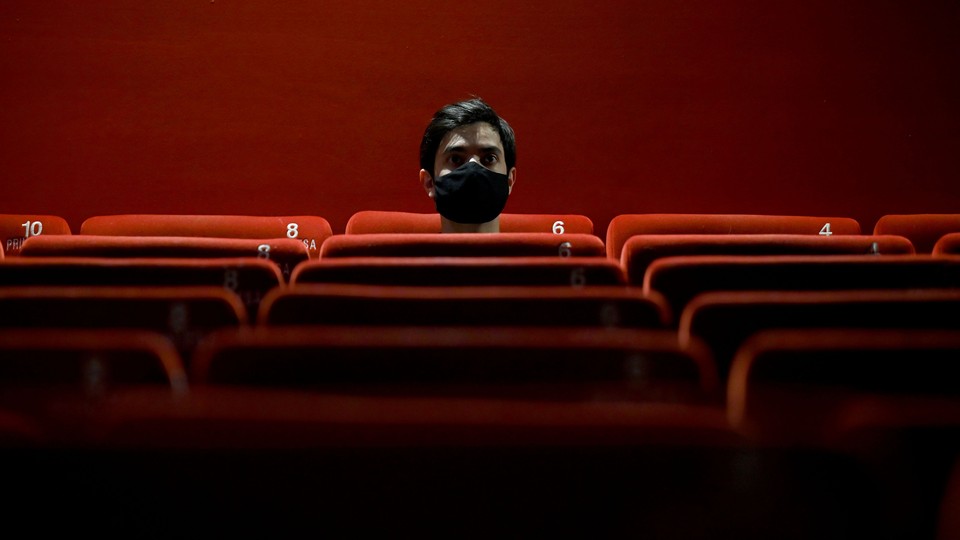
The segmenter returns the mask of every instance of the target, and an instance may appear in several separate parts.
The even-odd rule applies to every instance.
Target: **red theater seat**
[[[315,216],[234,216],[212,215],[116,215],[91,217],[81,225],[81,235],[124,236],[203,237],[259,239],[287,238],[299,240],[307,247],[311,256],[316,257],[324,240],[333,234],[327,219]]]
[[[844,405],[862,396],[923,397],[948,397],[956,401],[960,394],[956,381],[960,373],[960,333],[953,331],[921,330],[864,330],[835,328],[815,330],[769,330],[754,335],[739,350],[732,366],[728,387],[728,413],[734,426],[769,440],[810,442],[820,440],[837,419]]]
[[[694,336],[703,340],[712,349],[722,377],[726,374],[736,351],[748,337],[762,330],[773,329],[827,328],[871,328],[960,329],[960,289],[940,290],[904,289],[906,290],[798,292],[710,292],[699,295],[687,305],[680,320],[679,332],[681,343]]]
[[[472,257],[487,256],[491,257],[536,256],[561,257],[604,256],[604,244],[598,237],[587,234],[566,234],[562,236],[545,233],[465,234],[425,234],[417,233],[403,234],[388,234],[337,235],[328,239],[321,248],[320,258],[367,257]]]
[[[364,258],[323,259],[302,264],[295,269],[291,284],[316,283],[331,283],[385,285],[448,286],[511,285],[564,285],[578,287],[593,285],[624,285],[625,279],[621,266],[615,261],[599,257],[557,258],[535,257],[494,257],[428,258],[422,257],[388,258],[362,257]]]
[[[58,447],[16,454],[17,462],[4,478],[4,488],[19,495],[5,505],[15,523],[26,523],[63,506],[83,517],[109,507],[115,516],[101,525],[101,532],[169,536],[187,530],[242,534],[251,530],[287,534],[319,526],[330,536],[457,536],[713,538],[719,531],[742,540],[774,538],[832,538],[851,530],[879,539],[887,526],[874,485],[857,464],[841,454],[798,448],[753,447],[728,427],[719,409],[675,404],[356,397],[258,389],[194,387],[183,397],[127,391],[84,407],[88,438],[75,447]],[[59,408],[51,412],[76,422],[76,411]],[[47,478],[58,481],[51,491]]]
[[[945,234],[940,240],[939,239],[933,249],[933,255],[960,255],[960,233]]]
[[[601,329],[472,327],[308,327],[276,327],[217,333],[198,347],[190,373],[194,382],[206,384],[302,388],[318,391],[370,394],[437,395],[563,399],[636,399],[666,401],[706,400],[718,390],[714,365],[699,343],[690,343],[681,350],[673,333],[664,331]]]
[[[611,222],[607,230],[607,238],[606,243],[608,256],[619,260],[625,243],[631,237],[637,235],[672,234],[694,235],[711,234],[789,234],[823,236],[844,235],[860,235],[860,225],[851,218],[831,217],[744,215],[682,214],[627,214],[616,216]]]
[[[246,310],[237,295],[220,287],[87,287],[20,286],[16,287],[0,287],[0,327],[13,328],[132,328],[150,330],[166,335],[177,347],[181,354],[189,354],[202,337],[215,329],[238,326],[247,322]]]
[[[248,258],[240,259],[133,259],[17,257],[6,259],[0,263],[0,283],[10,286],[45,285],[81,286],[186,286],[197,285],[218,286],[237,293],[251,314],[255,314],[261,298],[268,291],[281,285],[282,277],[277,266],[267,261]]]
[[[958,479],[960,459],[960,401],[954,397],[934,397],[871,395],[846,400],[832,417],[824,437],[827,444],[856,457],[875,481],[876,489],[882,494],[884,512],[889,522],[887,538],[957,538],[957,530]]]
[[[4,388],[2,401],[7,405],[21,405],[21,398],[31,399],[30,394],[40,387],[80,390],[88,394],[96,394],[116,386],[148,384],[166,385],[178,390],[186,390],[186,378],[184,368],[173,345],[164,337],[152,332],[130,330],[24,329],[0,329],[0,386]]]
[[[362,211],[354,214],[347,223],[346,234],[420,233],[441,233],[440,214],[429,214],[383,211]],[[500,231],[504,233],[540,233],[563,234],[593,234],[593,222],[587,217],[582,215],[566,214],[513,214],[505,213],[500,215]]]
[[[16,214],[0,214],[0,244],[1,252],[8,256],[17,256],[25,240],[43,235],[71,235],[70,227],[64,219],[56,216],[44,215]]]
[[[856,255],[817,256],[813,255],[792,256],[704,256],[672,257],[655,261],[648,269],[644,283],[644,292],[656,291],[664,295],[674,313],[681,313],[688,302],[700,293],[715,291],[838,290],[953,288],[960,287],[960,257],[937,257],[910,255],[893,255],[880,257]]]
[[[724,235],[711,234],[703,235],[660,235],[638,235],[630,237],[623,246],[621,261],[631,283],[642,283],[647,269],[654,260],[672,256],[695,255],[765,255],[900,254],[914,254],[914,248],[906,238],[895,236],[863,236],[857,235],[835,236],[753,234],[749,235],[734,234]]]
[[[911,215],[886,215],[880,218],[874,228],[874,235],[898,235],[906,237],[913,243],[918,253],[924,254],[931,253],[938,240],[946,234],[960,232],[960,214],[913,214]]]
[[[582,326],[654,328],[664,326],[669,320],[665,304],[659,296],[645,297],[636,289],[620,287],[419,287],[344,285],[299,285],[270,293],[261,304],[259,323],[274,325],[318,324],[329,325],[405,325],[428,326],[500,325],[505,326]]]
[[[97,257],[120,258],[235,258],[248,257],[269,260],[277,264],[287,279],[295,266],[310,258],[308,249],[301,241],[292,239],[270,239],[266,240],[194,237],[146,237],[78,235],[76,236],[44,237],[31,238],[25,242],[21,251],[21,256],[38,257]]]

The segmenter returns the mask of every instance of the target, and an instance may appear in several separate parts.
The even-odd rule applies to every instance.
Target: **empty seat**
[[[878,257],[866,256],[804,256],[705,256],[673,257],[657,260],[648,269],[644,282],[644,292],[657,291],[664,295],[674,313],[681,313],[685,305],[698,294],[713,291],[802,290],[845,290],[931,288],[949,288],[960,287],[960,257],[901,256],[895,255]]]
[[[874,228],[874,235],[899,235],[908,238],[914,245],[917,252],[922,254],[931,253],[938,240],[946,234],[960,232],[960,214],[909,214],[905,215],[886,215],[880,218]]]
[[[623,246],[621,261],[631,283],[642,283],[648,266],[655,260],[666,257],[688,255],[767,255],[888,254],[914,254],[914,249],[906,238],[895,236],[871,236],[849,235],[837,236],[761,234],[743,235],[739,234],[675,235],[660,234],[656,235],[638,235],[630,237]]]
[[[721,531],[742,540],[773,538],[835,538],[850,530],[881,538],[886,524],[871,480],[845,455],[798,448],[753,447],[728,427],[720,410],[674,404],[568,403],[462,399],[365,398],[257,389],[195,388],[179,399],[131,391],[94,404],[88,415],[91,436],[80,452],[71,447],[21,453],[4,479],[5,488],[19,495],[6,504],[9,526],[29,523],[63,505],[83,516],[107,507],[117,515],[101,524],[102,532],[167,536],[185,530],[239,533],[264,530],[286,535],[322,523],[324,532],[335,536],[378,535],[497,537],[501,536],[711,538]],[[57,478],[55,491],[37,478]]]
[[[0,327],[9,328],[136,328],[155,331],[165,335],[176,345],[181,355],[186,357],[204,335],[216,329],[227,327],[236,327],[247,322],[246,310],[237,295],[220,287],[89,287],[19,286],[15,287],[0,287]]]
[[[626,214],[617,216],[609,224],[606,243],[608,256],[620,260],[624,243],[631,237],[637,235],[673,234],[791,234],[823,236],[860,234],[860,225],[851,218],[833,217],[747,215],[679,214]]]
[[[268,239],[264,240],[246,239],[194,237],[146,237],[79,235],[75,236],[43,237],[30,238],[23,245],[20,255],[34,257],[99,257],[122,258],[231,258],[250,257],[273,261],[279,266],[284,276],[288,278],[296,265],[309,259],[308,249],[301,241],[293,239]]]
[[[70,235],[71,231],[66,221],[58,216],[22,214],[0,214],[0,241],[2,245],[3,253],[7,256],[18,256],[22,245],[26,239],[45,235]]]
[[[933,249],[933,255],[960,255],[960,233],[945,234],[940,240],[939,239]]]
[[[30,399],[38,387],[81,391],[88,394],[98,394],[115,386],[130,385],[165,385],[181,391],[186,388],[185,371],[176,350],[168,340],[156,333],[132,330],[18,329],[2,329],[0,333],[0,384],[3,388],[3,400],[6,405],[19,405],[22,398]]]
[[[486,285],[563,285],[578,287],[590,285],[623,285],[626,279],[618,262],[606,258],[588,257],[555,258],[535,257],[456,257],[438,258],[415,257],[393,258],[360,257],[323,259],[302,264],[295,269],[291,282],[295,284],[314,283],[336,283],[433,286]]]
[[[430,214],[384,211],[362,211],[354,214],[349,220],[346,226],[346,234],[418,233],[441,233],[440,214]],[[593,234],[593,223],[587,216],[572,214],[513,214],[505,213],[500,215],[500,231],[504,233],[540,233],[563,234]]]
[[[960,397],[960,387],[955,383],[960,372],[960,333],[953,331],[921,330],[896,330],[821,329],[817,330],[771,330],[758,333],[746,341],[737,354],[732,367],[728,387],[728,412],[734,425],[767,438],[815,441],[835,418],[842,406],[854,398],[871,395]]]
[[[884,515],[889,522],[887,538],[957,538],[956,523],[957,488],[956,465],[960,452],[960,400],[949,396],[884,395],[859,396],[846,399],[828,421],[824,436],[824,445],[841,450],[857,458],[871,477],[876,479],[876,489],[882,494]]]
[[[800,292],[713,292],[699,295],[687,305],[680,319],[679,332],[681,342],[693,336],[703,340],[713,351],[721,376],[725,375],[736,351],[747,338],[756,332],[767,329],[834,328],[873,328],[960,329],[960,289],[943,290],[903,289],[905,290]]]
[[[438,395],[564,399],[638,399],[668,401],[704,400],[714,396],[718,388],[713,364],[701,344],[691,342],[681,349],[673,332],[642,330],[541,328],[465,327],[309,327],[262,327],[250,330],[218,332],[196,350],[191,372],[194,382],[224,385],[307,388],[311,390],[368,394]]]
[[[114,215],[91,217],[81,225],[81,235],[129,236],[198,237],[265,239],[287,238],[301,241],[308,249],[311,256],[316,257],[324,240],[333,234],[327,219],[315,216],[235,216],[213,215]]]
[[[178,286],[201,285],[218,286],[237,293],[251,314],[255,314],[263,295],[269,290],[281,285],[282,279],[279,268],[268,261],[247,258],[243,259],[121,259],[99,258],[51,258],[17,257],[3,260],[0,264],[0,283],[7,286],[48,285],[81,286]]]
[[[392,325],[441,326],[471,325],[641,327],[654,328],[664,326],[668,321],[665,304],[658,296],[644,297],[638,289],[619,287],[411,287],[353,285],[300,285],[270,293],[261,304],[259,323],[275,325],[318,324],[329,325]]]
[[[603,256],[605,252],[603,242],[596,236],[585,234],[566,234],[562,236],[545,233],[465,234],[382,234],[340,235],[329,238],[321,248],[320,258],[347,257],[410,257],[485,256],[499,257],[522,256],[550,256],[554,257]]]

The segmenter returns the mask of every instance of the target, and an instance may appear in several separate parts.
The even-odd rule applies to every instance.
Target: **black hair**
[[[459,127],[479,122],[485,122],[491,125],[498,134],[504,149],[504,157],[508,171],[514,167],[516,158],[516,147],[514,131],[504,119],[497,115],[493,108],[478,97],[468,100],[446,105],[436,112],[424,133],[420,148],[420,167],[435,176],[434,166],[436,155],[441,141],[448,132]]]

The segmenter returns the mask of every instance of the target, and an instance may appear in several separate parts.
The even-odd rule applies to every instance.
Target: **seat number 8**
[[[297,238],[299,233],[298,228],[298,223],[288,223],[286,234],[288,238],[292,238],[293,239]]]

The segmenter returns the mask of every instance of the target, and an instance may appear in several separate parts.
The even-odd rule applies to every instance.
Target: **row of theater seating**
[[[270,217],[191,215],[121,215],[92,217],[81,225],[80,236],[192,237],[247,239],[292,239],[304,244],[310,256],[320,255],[320,247],[333,233],[328,221],[318,216],[280,216]],[[861,235],[861,227],[854,219],[838,217],[739,215],[633,214],[614,217],[607,229],[606,250],[610,258],[619,258],[627,241],[634,236],[661,235],[716,235],[761,234],[831,236]],[[943,236],[960,231],[960,214],[884,215],[873,228],[873,236],[902,236],[910,241],[918,253],[956,252],[957,236],[944,240]],[[432,234],[440,232],[439,215],[396,212],[363,211],[354,215],[347,224],[346,235],[409,234]],[[18,253],[25,242],[34,236],[71,235],[70,227],[61,217],[47,215],[1,214],[0,219],[0,246],[10,255]],[[593,222],[583,215],[502,214],[501,231],[507,233],[542,233],[558,235],[593,235]],[[223,250],[240,254],[242,244],[225,244]],[[257,250],[249,254],[263,256],[263,250]],[[359,249],[359,244],[352,244],[352,249]]]
[[[323,530],[340,534],[414,532],[463,536],[571,534],[634,535],[677,538],[954,537],[960,530],[960,402],[957,398],[960,257],[932,248],[939,238],[960,231],[958,216],[915,217],[947,228],[922,236],[908,229],[880,230],[900,219],[889,215],[867,236],[853,220],[767,216],[620,216],[603,244],[576,216],[504,216],[504,228],[534,226],[545,232],[501,235],[436,235],[437,216],[393,215],[412,232],[383,231],[387,213],[360,213],[339,237],[314,227],[307,217],[141,216],[92,218],[76,236],[52,236],[47,218],[8,216],[31,234],[0,267],[0,438],[7,488],[21,495],[9,514],[32,524],[48,522],[34,500],[85,520],[109,507],[116,519],[100,526],[106,531],[174,534],[199,521],[213,532],[280,531],[322,523]]]
[[[260,305],[258,313],[251,318],[238,295],[218,287],[0,287],[0,326],[7,328],[137,328],[166,334],[188,358],[200,339],[220,328],[305,326],[354,327],[362,334],[378,327],[510,327],[568,329],[601,329],[597,336],[613,336],[612,329],[637,330],[661,330],[671,333],[680,346],[697,346],[701,339],[711,351],[710,372],[726,376],[738,348],[755,332],[779,328],[830,328],[839,327],[960,330],[960,289],[907,288],[825,291],[731,291],[720,283],[717,290],[697,295],[680,313],[678,325],[672,325],[667,304],[657,295],[646,295],[629,288],[591,287],[582,290],[566,287],[396,287],[341,285],[308,285],[272,290]]]

